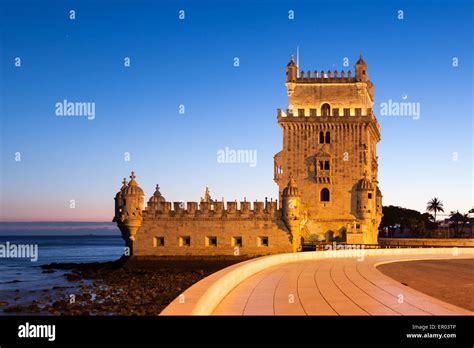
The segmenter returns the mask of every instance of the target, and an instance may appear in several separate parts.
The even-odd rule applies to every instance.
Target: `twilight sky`
[[[111,221],[113,214],[113,195],[119,190],[122,178],[135,169],[138,182],[149,198],[157,182],[168,201],[198,201],[206,185],[214,198],[254,200],[277,196],[277,187],[273,180],[273,155],[281,149],[282,135],[276,121],[276,108],[286,109],[285,66],[299,45],[301,70],[348,70],[343,64],[348,57],[351,71],[361,51],[368,66],[368,73],[375,86],[374,111],[381,126],[382,139],[378,146],[380,183],[384,205],[393,204],[424,211],[428,200],[436,196],[444,202],[446,211],[455,210],[466,212],[473,207],[472,68],[472,1],[188,1],[33,1],[3,0],[0,4],[0,124],[1,148],[0,171],[0,221]],[[64,101],[95,103],[95,117],[57,117],[55,104]],[[217,152],[226,149],[257,150],[257,165],[218,163]],[[382,116],[380,104],[390,101],[420,103],[420,117]],[[125,57],[130,57],[130,67],[123,66]],[[70,9],[75,11],[75,20],[70,20]],[[184,20],[179,19],[179,10],[184,10]],[[290,10],[294,11],[294,19],[288,19]],[[180,115],[180,105],[184,105],[185,113]],[[241,66],[233,66],[237,56]]]

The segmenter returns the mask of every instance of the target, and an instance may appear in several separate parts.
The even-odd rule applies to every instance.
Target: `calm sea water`
[[[40,266],[54,262],[64,263],[73,262],[85,263],[90,262],[112,261],[120,258],[124,250],[124,240],[119,236],[96,236],[92,235],[82,236],[0,236],[0,244],[6,245],[7,240],[10,244],[33,244],[38,245],[38,261],[32,262],[26,258],[0,258],[0,301],[6,301],[10,303],[21,294],[23,299],[25,293],[31,293],[45,289],[50,289],[55,286],[61,286],[66,284],[64,273],[70,271],[56,271],[52,273],[44,273]]]

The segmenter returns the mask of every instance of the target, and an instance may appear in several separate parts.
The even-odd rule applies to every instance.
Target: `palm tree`
[[[461,234],[464,235],[464,228],[467,222],[469,222],[469,218],[468,213],[464,214],[461,214]]]
[[[462,220],[463,215],[457,211],[451,211],[449,217],[450,215],[450,221],[452,221],[454,225],[454,237],[458,237],[459,227],[459,222],[463,221]]]
[[[443,205],[443,203],[436,197],[432,199],[427,203],[427,208],[425,209],[429,212],[433,212],[434,214],[434,221],[436,224],[436,218],[437,212],[444,212]]]

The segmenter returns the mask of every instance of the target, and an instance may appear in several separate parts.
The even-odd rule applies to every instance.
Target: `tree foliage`
[[[428,231],[436,229],[436,224],[432,221],[434,221],[433,215],[426,213],[421,213],[415,210],[390,205],[390,206],[383,206],[383,215],[380,227],[382,229],[386,227],[392,230],[395,226],[399,226],[402,230],[406,228],[410,229],[413,234],[421,237],[426,235]]]

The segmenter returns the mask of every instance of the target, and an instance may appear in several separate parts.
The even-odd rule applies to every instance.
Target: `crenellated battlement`
[[[337,108],[332,109],[329,114],[321,114],[322,109],[297,109],[297,113],[292,109],[287,109],[285,113],[280,107],[277,111],[277,120],[282,127],[293,124],[300,125],[325,125],[329,120],[331,124],[335,125],[339,124],[342,128],[345,125],[357,125],[362,123],[367,123],[373,126],[375,133],[378,138],[380,137],[380,126],[371,108],[364,109],[362,108],[342,108],[342,110]]]
[[[321,70],[319,73],[316,69],[312,73],[309,69],[306,73],[302,69],[300,73],[295,79],[290,79],[286,82],[305,83],[311,83],[315,84],[328,83],[353,83],[357,82],[356,78],[352,76],[352,73],[349,69],[346,73],[343,69],[340,73],[336,70],[332,71],[328,70],[328,71]]]
[[[324,110],[321,108],[305,108],[291,109],[287,108],[285,112],[281,108],[277,108],[277,118],[296,117],[327,117],[364,117],[369,116],[375,117],[372,108],[335,108]]]
[[[167,201],[150,204],[144,209],[143,213],[144,219],[183,218],[199,219],[200,218],[221,218],[244,219],[273,219],[281,216],[281,212],[278,209],[278,202],[271,200],[249,202],[245,200],[238,203],[237,201],[231,201],[224,203],[223,201],[203,202],[167,202]]]
[[[300,70],[292,57],[286,68],[286,84],[289,100],[289,104],[295,107],[303,106],[303,104],[314,104],[321,105],[324,103],[339,107],[343,104],[349,104],[353,107],[369,107],[373,102],[373,85],[367,74],[367,65],[360,54],[359,60],[354,64],[354,73],[350,70],[320,70],[309,71]]]

